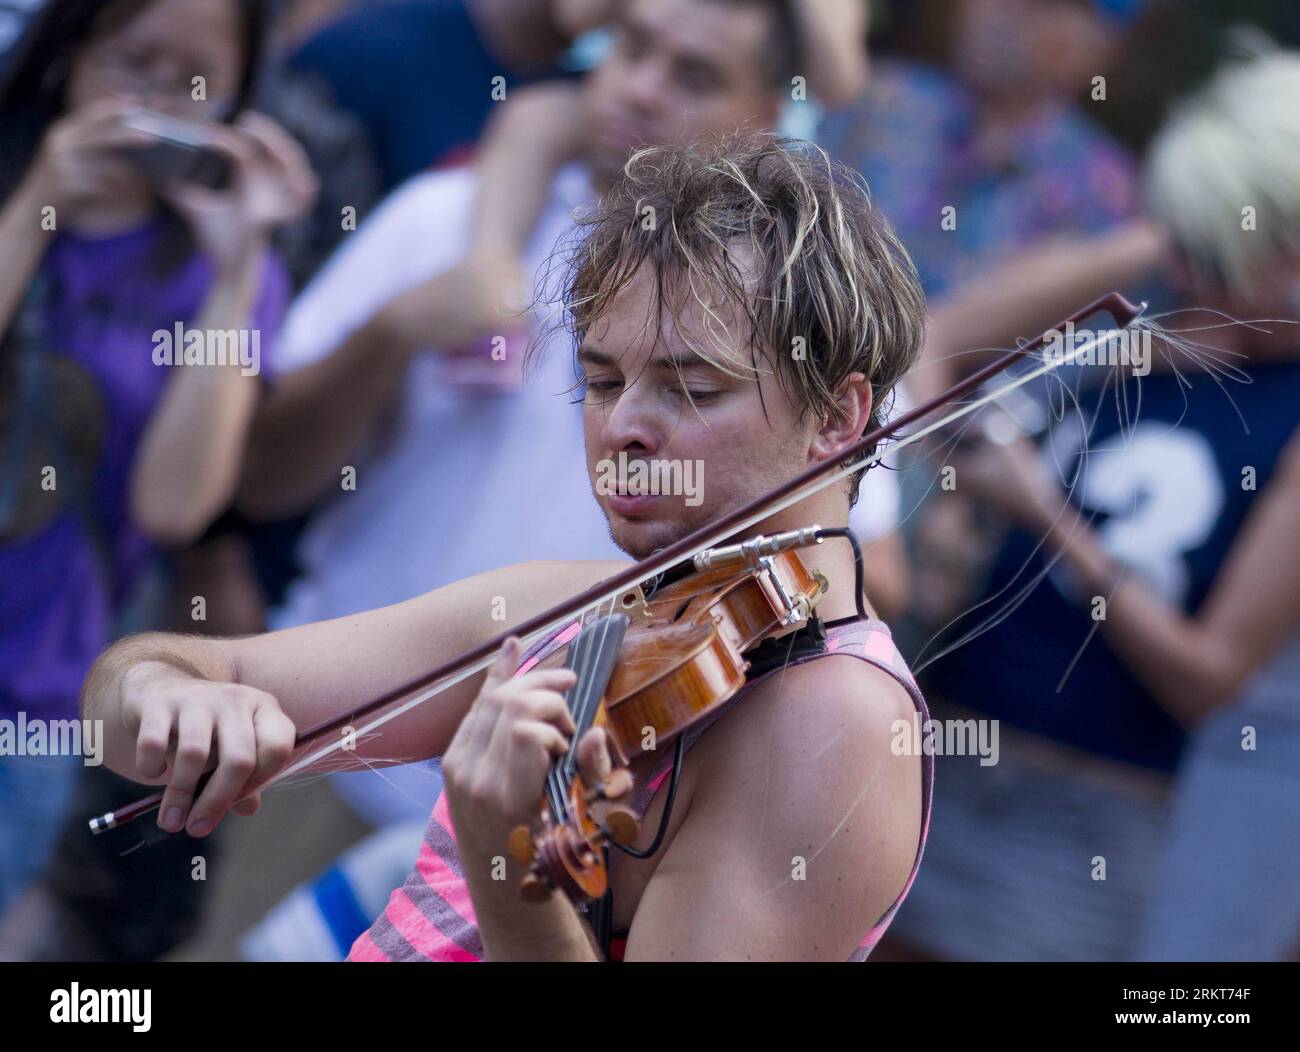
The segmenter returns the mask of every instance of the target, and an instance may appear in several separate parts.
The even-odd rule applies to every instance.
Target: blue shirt
[[[1300,361],[1246,366],[1249,384],[1224,377],[1222,389],[1208,373],[1183,369],[1184,387],[1175,373],[1157,373],[1083,394],[1080,399],[1084,421],[1096,417],[1072,502],[1094,515],[1093,527],[1108,552],[1170,604],[1194,617],[1205,600],[1248,514],[1266,487],[1300,417]],[[1005,619],[932,666],[934,688],[990,717],[1104,757],[1164,771],[1176,769],[1185,732],[1141,685],[1092,618],[1092,593],[1082,594],[1059,565],[1035,585]],[[1045,570],[1038,537],[1013,530],[998,552],[975,619],[1011,607],[1018,593]],[[1057,464],[1073,465],[1083,426],[1072,411],[1056,427],[1051,441]],[[958,630],[973,628],[977,620],[966,618]]]
[[[363,8],[336,21],[303,44],[289,62],[293,69],[316,74],[326,83],[337,105],[355,114],[369,133],[386,190],[392,189],[420,171],[452,161],[477,143],[493,105],[493,77],[504,76],[507,90],[528,81],[508,69],[489,52],[469,14],[465,0],[404,0]]]

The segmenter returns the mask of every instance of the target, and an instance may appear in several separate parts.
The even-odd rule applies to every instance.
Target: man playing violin
[[[592,485],[615,542],[635,559],[649,555],[816,464],[834,460],[880,421],[889,393],[919,352],[924,303],[908,256],[854,178],[819,151],[761,137],[696,147],[640,150],[591,216],[572,260],[564,307],[577,341],[587,466],[594,481],[613,463],[692,462],[704,484],[693,496]],[[623,959],[862,960],[882,934],[915,876],[928,823],[932,757],[899,745],[899,728],[928,713],[884,626],[858,601],[850,545],[827,542],[799,554],[831,583],[817,610],[825,637],[798,660],[753,679],[691,745],[659,851],[644,860],[611,853],[612,927],[626,933]],[[85,717],[104,720],[106,763],[129,778],[165,788],[158,821],[167,830],[207,836],[228,811],[250,816],[260,806],[259,788],[288,763],[297,730],[347,713],[626,567],[622,562],[533,562],[488,572],[371,612],[240,640],[149,634],[124,639],[102,655],[85,684]],[[616,951],[596,940],[582,913],[557,891],[538,904],[520,898],[521,866],[505,850],[514,829],[535,819],[550,760],[575,747],[583,781],[599,785],[611,770],[609,742],[599,726],[577,740],[564,697],[575,674],[529,663],[555,646],[555,636],[529,648],[512,638],[492,668],[394,719],[344,756],[354,763],[442,757],[445,787],[413,874],[350,954],[353,959],[597,960]],[[772,514],[743,536],[847,524],[861,472]],[[652,841],[665,807],[663,746],[631,761],[630,771],[644,795],[636,848]]]

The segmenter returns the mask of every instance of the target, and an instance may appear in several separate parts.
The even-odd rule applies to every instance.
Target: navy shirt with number
[[[1181,374],[1155,373],[1080,395],[1080,414],[1068,413],[1054,428],[1043,448],[1068,479],[1077,471],[1074,503],[1095,516],[1092,527],[1109,553],[1171,604],[1193,616],[1205,600],[1251,508],[1269,484],[1280,455],[1300,421],[1300,362],[1247,365],[1248,382],[1222,377],[1222,387],[1206,372],[1184,367]],[[1176,767],[1185,735],[1114,652],[1093,616],[1093,594],[1081,594],[1063,564],[1057,564],[1003,621],[933,666],[930,687],[985,715],[1105,757],[1170,772]],[[1045,567],[1037,538],[1015,530],[1008,535],[993,564],[977,618],[1006,608]]]

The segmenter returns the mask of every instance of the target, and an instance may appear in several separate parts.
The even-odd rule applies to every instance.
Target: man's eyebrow
[[[717,367],[695,354],[688,353],[680,356],[672,355],[658,356],[649,361],[649,368],[665,371],[687,371],[698,370],[719,371]],[[583,365],[610,367],[617,365],[617,358],[589,344],[585,344],[579,349],[578,358]]]
[[[581,363],[599,366],[612,366],[615,362],[615,358],[585,342],[579,349],[577,358]]]
[[[649,364],[651,368],[667,371],[687,371],[696,370],[719,371],[717,367],[697,355],[688,353],[680,356],[670,355],[653,358]]]

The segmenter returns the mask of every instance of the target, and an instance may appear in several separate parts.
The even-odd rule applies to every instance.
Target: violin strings
[[[582,667],[585,663],[588,648],[590,620],[587,621],[572,644],[569,663],[577,678],[575,685],[567,692],[566,703],[572,716],[577,703],[583,680]],[[567,796],[567,786],[564,781],[559,758],[553,758],[548,766],[546,785],[552,812],[559,821],[566,821],[568,817]]]
[[[581,704],[574,716],[575,720],[574,749],[562,760],[567,784],[571,784],[572,779],[577,770],[576,749],[577,742],[589,727],[599,702],[599,695],[595,689],[595,685],[589,682],[590,675],[599,662],[600,656],[607,646],[613,623],[614,603],[611,599],[609,612],[601,616],[599,632],[599,640],[592,643],[584,675],[583,690],[581,696]]]
[[[576,767],[576,747],[590,717],[593,707],[591,672],[607,642],[613,609],[613,600],[609,615],[597,616],[595,611],[590,611],[583,630],[575,640],[572,667],[577,679],[566,699],[575,727],[571,751],[563,757],[554,758],[548,768],[547,789],[553,813],[563,822],[569,819],[568,793]]]

